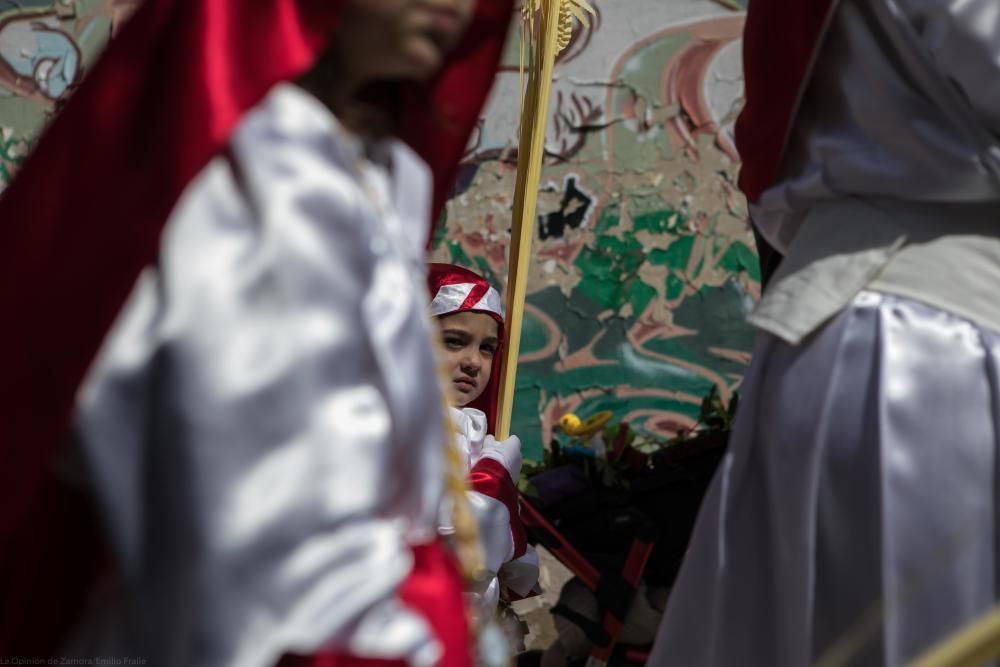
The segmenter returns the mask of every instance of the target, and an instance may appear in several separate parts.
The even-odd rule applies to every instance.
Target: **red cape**
[[[743,39],[743,59],[745,86],[745,105],[735,125],[736,145],[742,161],[739,185],[750,202],[756,202],[763,191],[773,183],[776,177],[789,131],[814,61],[837,0],[752,0],[749,5]]]

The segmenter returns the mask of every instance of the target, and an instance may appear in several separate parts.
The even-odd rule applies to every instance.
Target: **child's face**
[[[441,329],[445,351],[444,360],[447,372],[452,384],[452,403],[459,407],[465,406],[480,396],[486,388],[490,380],[493,360],[499,345],[497,323],[489,314],[466,311],[443,316],[437,319]]]
[[[345,64],[361,82],[384,80],[407,81],[424,81],[434,75],[443,64],[446,56],[457,43],[470,21],[476,0],[348,0],[346,11],[336,40]]]

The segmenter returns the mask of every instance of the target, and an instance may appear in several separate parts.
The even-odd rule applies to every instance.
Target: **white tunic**
[[[538,558],[533,548],[529,545],[525,554],[514,560],[515,544],[512,532],[510,512],[505,504],[498,499],[477,491],[468,491],[467,498],[470,508],[476,519],[482,550],[484,570],[479,578],[479,586],[473,596],[474,606],[483,617],[489,617],[496,612],[500,596],[501,582],[522,597],[530,593],[538,581]],[[456,433],[457,444],[470,471],[483,456],[484,444],[488,435],[486,415],[478,409],[451,407],[450,412]],[[440,530],[445,535],[453,531],[448,520],[443,518]]]
[[[929,94],[919,54],[932,53],[936,71],[966,96],[976,123],[995,137],[1000,129],[1000,16],[996,0],[841,0],[835,11],[778,182],[762,196],[754,219],[787,256],[752,317],[761,328],[727,453],[706,496],[648,664],[693,667],[839,665],[890,667],[905,665],[997,604],[1000,524],[996,489],[1000,424],[1000,308],[994,295],[1000,276],[1000,181],[991,175],[969,125],[952,121],[945,96]],[[904,12],[894,18],[880,10],[894,3]],[[898,38],[907,22],[916,40]]]
[[[888,1],[839,0],[790,135],[779,178],[752,209],[752,219],[774,246],[786,254],[805,212],[819,203],[846,197],[876,198],[923,202],[1000,205],[1000,180],[982,168],[979,158],[982,148],[969,128],[956,126],[939,97],[931,95],[921,52],[932,58],[936,74],[947,79],[965,97],[984,130],[1000,138],[1000,14],[995,0],[893,0],[902,12],[900,22],[907,22],[920,38],[920,47],[906,40],[899,26],[892,25],[874,6]]]
[[[431,343],[424,284],[431,176],[426,166],[402,142],[388,141],[368,149],[345,133],[325,107],[298,87],[280,84],[237,128],[227,154],[216,157],[188,187],[163,233],[159,263],[143,273],[79,394],[74,428],[111,541],[121,579],[117,606],[106,603],[79,632],[78,650],[89,655],[142,655],[157,665],[269,667],[285,652],[307,654],[326,646],[374,657],[403,657],[418,665],[432,664],[439,650],[422,618],[394,602],[395,591],[412,566],[409,544],[433,541],[443,488],[444,409]]]
[[[835,9],[790,136],[779,177],[751,209],[753,221],[772,244],[787,256],[750,321],[790,343],[799,343],[842,309],[865,287],[916,298],[1000,330],[1000,302],[993,298],[991,286],[1000,283],[1000,16],[994,0],[943,1],[937,0],[841,0]]]

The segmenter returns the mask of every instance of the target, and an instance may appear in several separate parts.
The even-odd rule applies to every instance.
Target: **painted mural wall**
[[[559,417],[570,409],[584,416],[606,408],[644,433],[667,437],[693,424],[701,399],[714,385],[725,399],[738,387],[754,337],[743,317],[759,294],[759,276],[743,198],[734,186],[738,164],[730,133],[742,99],[740,40],[746,0],[590,0],[600,14],[589,29],[579,28],[557,64],[550,116],[515,408],[514,429],[523,439],[528,457],[539,457]],[[11,179],[46,120],[56,111],[136,4],[136,0],[0,0],[0,188]],[[435,245],[434,260],[459,262],[484,274],[499,288],[504,284],[517,146],[519,36],[515,30],[491,101],[474,137]]]
[[[528,456],[539,456],[561,414],[570,410],[584,416],[608,409],[645,434],[667,437],[694,424],[701,400],[715,385],[725,400],[739,386],[754,336],[743,318],[759,294],[760,278],[751,234],[745,220],[745,201],[735,186],[738,164],[731,131],[743,100],[740,49],[745,3],[728,0],[595,0],[599,16],[589,30],[580,28],[557,63],[530,277],[512,431],[522,436]],[[519,39],[514,33],[500,78],[447,211],[447,223],[434,249],[435,259],[471,266],[499,286],[504,284],[517,144]]]
[[[138,4],[138,0],[0,0],[0,190],[8,182],[27,154],[32,141],[50,117],[69,96],[89,66],[95,61],[109,38],[123,23]]]

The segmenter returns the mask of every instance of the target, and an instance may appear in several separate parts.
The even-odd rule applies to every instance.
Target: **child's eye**
[[[449,337],[445,339],[445,344],[447,348],[454,349],[460,349],[464,346],[464,342],[457,338]]]
[[[491,345],[481,346],[481,351],[486,355],[492,357],[496,352],[496,347]]]

